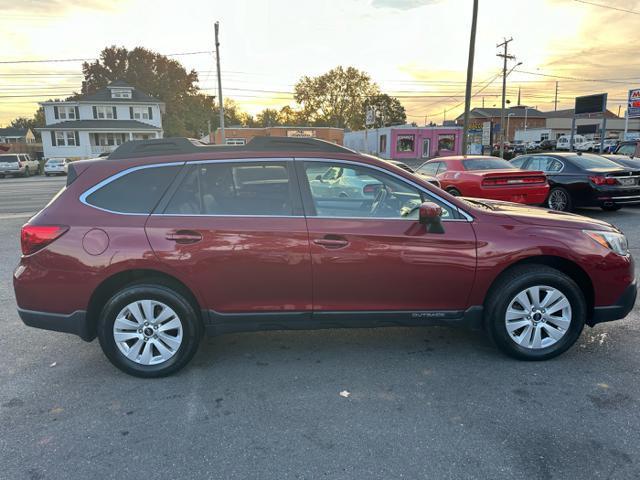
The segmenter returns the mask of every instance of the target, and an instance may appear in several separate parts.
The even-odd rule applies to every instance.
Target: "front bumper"
[[[70,314],[60,314],[38,311],[29,310],[18,308],[18,313],[25,325],[36,328],[66,333],[71,333],[77,335],[85,341],[91,341],[95,337],[95,333],[87,319],[86,312],[81,310],[76,311]]]
[[[588,325],[593,326],[599,323],[607,322],[625,318],[633,308],[637,297],[637,282],[635,281],[630,285],[626,289],[614,305],[594,307],[593,316],[587,322]]]

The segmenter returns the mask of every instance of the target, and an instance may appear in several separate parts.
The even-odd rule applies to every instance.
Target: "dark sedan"
[[[630,157],[625,155],[615,154],[604,154],[602,155],[617,164],[623,167],[630,168],[634,170],[640,170],[640,157]]]
[[[634,169],[622,166],[600,155],[584,153],[562,152],[551,152],[519,156],[511,161],[514,166],[527,170],[545,171],[551,189],[547,201],[548,207],[554,210],[565,211],[571,211],[574,207],[585,206],[600,206],[603,210],[612,211],[617,210],[626,204],[640,204],[640,169]]]

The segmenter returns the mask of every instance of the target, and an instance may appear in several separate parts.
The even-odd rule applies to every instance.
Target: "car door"
[[[476,262],[476,238],[468,216],[459,212],[455,207],[424,188],[382,168],[338,160],[296,159],[308,226],[313,270],[314,314],[347,311],[385,312],[394,311],[451,312],[465,310],[474,278]],[[339,165],[362,179],[365,185],[377,183],[382,186],[374,192],[354,198],[325,196],[309,187],[319,165],[328,168]],[[417,208],[423,200],[436,201],[443,209],[444,234],[427,233],[418,220]]]
[[[297,184],[290,159],[249,159],[200,162],[186,165],[181,178],[168,193],[147,221],[146,231],[153,250],[159,259],[194,285],[204,300],[211,315],[240,314],[252,313],[258,315],[272,312],[297,314],[311,311],[311,268],[308,235]]]

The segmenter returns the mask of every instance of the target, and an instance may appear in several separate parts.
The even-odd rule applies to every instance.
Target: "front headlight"
[[[623,256],[628,254],[628,245],[627,240],[624,234],[614,232],[604,231],[584,230],[584,233],[599,244],[619,255]]]

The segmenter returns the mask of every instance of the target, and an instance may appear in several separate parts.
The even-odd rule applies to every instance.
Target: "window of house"
[[[455,144],[455,134],[438,134],[438,150],[446,150],[453,151]]]
[[[111,94],[112,98],[118,98],[129,99],[132,97],[131,90],[129,89],[111,89]]]
[[[86,196],[85,201],[89,204],[110,211],[122,213],[138,213],[147,214],[151,212],[182,166],[164,166],[160,167],[145,168],[128,173],[110,182]]]
[[[76,137],[76,132],[70,131],[55,131],[55,141],[54,146],[77,146]]]
[[[285,216],[294,214],[289,173],[285,162],[261,162],[223,163],[217,162],[208,164],[193,165],[165,209],[165,214],[200,215],[233,215],[256,216],[266,215]]]
[[[100,105],[94,107],[94,117],[97,119],[112,119],[116,118],[115,106],[108,106]]]
[[[425,199],[436,202],[443,207],[443,218],[451,218],[453,213],[450,207],[440,203],[426,193],[399,179],[375,169],[336,162],[305,162],[304,166],[316,215],[323,217],[350,218],[392,218],[418,220],[418,208]]]
[[[96,144],[100,146],[107,146],[120,145],[126,141],[126,135],[121,133],[100,133],[95,135]]]
[[[151,119],[149,109],[148,107],[132,107],[132,118],[138,120],[147,120]]]
[[[409,152],[415,152],[415,135],[398,135],[397,139],[396,150],[398,153]]]
[[[242,138],[226,138],[225,141],[226,145],[245,145],[246,143],[246,139]]]
[[[75,107],[71,106],[59,106],[57,107],[58,113],[58,118],[62,120],[72,120],[76,119],[76,111]]]
[[[387,136],[388,135],[384,134],[380,136],[379,141],[379,152],[386,152],[387,144]]]

